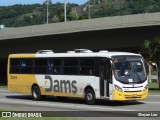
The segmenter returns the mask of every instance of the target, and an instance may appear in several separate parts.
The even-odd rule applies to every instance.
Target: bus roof
[[[138,56],[142,56],[139,54],[132,53],[126,52],[92,52],[88,53],[48,53],[50,54],[46,53],[42,53],[30,54],[11,54],[10,53],[9,58],[29,58],[27,57],[31,58],[44,57],[104,57],[111,58],[112,56],[125,55]]]

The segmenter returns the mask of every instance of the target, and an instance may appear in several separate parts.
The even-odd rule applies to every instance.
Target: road
[[[83,117],[83,120],[84,119],[91,120],[89,119],[93,120],[92,116],[93,117],[96,117],[94,118],[101,117],[97,119],[106,119],[103,117],[108,117],[106,116],[113,117],[109,119],[113,119],[118,117],[118,119],[123,119],[122,117],[138,117],[138,118],[139,119],[144,119],[144,117],[140,117],[139,118],[137,114],[139,113],[146,114],[153,112],[151,113],[158,113],[158,116],[160,116],[160,95],[156,95],[152,94],[149,95],[147,100],[143,101],[138,101],[122,102],[106,101],[102,100],[98,101],[95,105],[86,105],[84,100],[82,99],[76,99],[70,98],[61,100],[55,97],[48,97],[47,100],[43,101],[33,101],[31,95],[26,95],[19,93],[11,92],[6,89],[0,89],[0,109],[5,109],[23,111],[47,111],[47,112],[52,114],[54,110],[54,114],[59,114],[60,117],[62,113],[65,117],[66,113],[67,115],[71,113],[70,117]],[[147,117],[150,119],[156,120],[158,117]],[[129,120],[136,119],[134,118],[133,118]],[[85,119],[84,117],[88,116]],[[59,111],[64,111],[62,112]]]

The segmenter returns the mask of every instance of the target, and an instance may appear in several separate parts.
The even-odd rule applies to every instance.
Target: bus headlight
[[[144,87],[143,91],[146,91],[148,88],[148,84]]]
[[[123,92],[122,88],[117,85],[114,85],[115,89],[121,92]]]

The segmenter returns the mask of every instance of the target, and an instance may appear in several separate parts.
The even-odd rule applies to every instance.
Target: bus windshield
[[[116,80],[120,81],[119,82],[128,84],[131,83],[141,83],[145,81],[146,79],[146,72],[144,67],[144,63],[143,62],[142,57],[138,56],[114,56],[112,57],[113,61],[113,70]]]

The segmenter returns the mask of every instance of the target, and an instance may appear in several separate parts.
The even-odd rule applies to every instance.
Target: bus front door
[[[104,63],[100,64],[100,96],[103,98],[109,98],[110,97],[109,94],[109,86],[110,88],[109,84],[110,86],[111,77],[109,76],[111,76],[110,72],[111,74],[110,69],[110,63],[108,62],[109,63]]]

